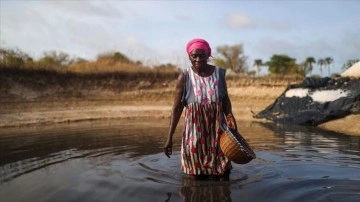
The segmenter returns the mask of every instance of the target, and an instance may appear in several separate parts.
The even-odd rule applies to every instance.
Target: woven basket
[[[236,131],[228,129],[224,131],[220,138],[220,147],[224,154],[227,158],[235,163],[240,164],[245,164],[256,158],[256,155],[244,138],[242,137],[238,131]]]

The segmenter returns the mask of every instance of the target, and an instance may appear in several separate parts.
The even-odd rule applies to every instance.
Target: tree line
[[[58,70],[65,69],[70,65],[75,64],[87,63],[90,61],[80,58],[73,58],[68,54],[61,52],[52,51],[44,53],[43,57],[35,60],[27,54],[17,49],[10,49],[0,48],[0,67],[9,67]],[[257,70],[258,75],[262,68],[267,66],[270,74],[278,75],[282,76],[287,75],[292,75],[311,76],[315,64],[317,64],[321,74],[327,69],[330,77],[330,68],[334,61],[332,57],[321,58],[316,60],[314,57],[307,57],[302,63],[297,63],[296,59],[284,54],[274,54],[268,61],[264,61],[261,59],[255,59],[253,63]],[[236,74],[241,74],[254,75],[256,72],[248,70],[247,61],[248,57],[244,53],[244,49],[242,44],[237,44],[233,45],[224,45],[216,47],[216,57],[212,58],[214,65],[226,68],[231,70]],[[142,61],[134,61],[121,52],[110,52],[108,53],[99,54],[96,61],[109,61],[115,63],[121,63],[130,64],[138,66],[142,66]],[[360,60],[358,59],[347,60],[341,69],[345,70]],[[169,64],[158,65],[160,68],[169,67],[175,69],[177,65]]]
[[[52,51],[44,52],[43,56],[36,60],[29,56],[29,55],[18,49],[10,49],[0,48],[0,67],[11,67],[22,68],[45,69],[53,69],[58,70],[66,67],[72,64],[76,64],[90,62],[87,60],[79,57],[75,58],[70,57],[70,55],[66,53],[62,52]],[[98,61],[107,60],[115,62],[120,62],[141,65],[141,61],[133,61],[123,54],[119,52],[114,52],[112,53],[107,53],[99,54],[96,60]]]
[[[273,55],[268,62],[264,62],[260,59],[255,59],[254,62],[254,66],[256,66],[257,70],[257,72],[261,72],[260,71],[263,66],[268,66],[268,69],[270,73],[275,74],[279,74],[283,75],[288,74],[299,74],[304,76],[311,75],[314,68],[314,64],[318,64],[320,72],[322,75],[324,69],[328,69],[328,74],[330,77],[330,69],[331,65],[334,61],[332,57],[321,58],[317,60],[313,57],[307,57],[304,61],[299,64],[296,63],[296,59],[289,57],[291,56],[285,55]],[[345,67],[347,68],[351,66],[352,65]]]
[[[327,69],[328,76],[332,75],[330,69],[334,61],[335,60],[331,57],[320,58],[316,60],[314,57],[307,57],[304,61],[300,63],[296,63],[296,59],[284,54],[274,54],[268,61],[264,61],[261,59],[255,59],[253,65],[256,67],[258,76],[261,68],[267,66],[270,74],[278,75],[282,76],[287,75],[292,75],[311,76],[315,66],[313,65],[317,64],[319,68],[321,74],[323,74],[323,71]],[[214,58],[214,64],[218,66],[225,67],[232,69],[234,72],[239,73],[255,74],[255,72],[248,71],[246,64],[247,56],[244,55],[243,47],[240,43],[232,46],[220,46],[216,48],[217,52],[221,56]],[[343,70],[347,69],[360,60],[360,59],[351,59],[346,62],[342,67]]]

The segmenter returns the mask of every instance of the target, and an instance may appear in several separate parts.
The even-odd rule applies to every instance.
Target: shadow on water
[[[168,120],[114,120],[66,124],[50,126],[17,128],[0,129],[0,197],[6,201],[330,201],[360,201],[360,137],[326,131],[311,127],[280,125],[271,123],[243,122],[238,123],[240,133],[246,138],[257,154],[258,158],[245,165],[233,164],[233,168],[229,181],[195,181],[182,174],[180,167],[180,143],[181,125],[180,123],[174,141],[174,152],[170,160],[162,154],[162,148],[168,129]]]

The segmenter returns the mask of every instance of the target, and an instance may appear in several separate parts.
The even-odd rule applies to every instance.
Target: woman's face
[[[208,58],[208,56],[205,50],[201,49],[195,49],[189,53],[189,58],[191,62],[192,66],[198,70],[200,70],[201,67],[206,67],[207,62]]]

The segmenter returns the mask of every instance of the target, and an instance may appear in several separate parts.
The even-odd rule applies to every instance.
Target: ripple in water
[[[110,121],[83,123],[34,128],[0,129],[0,195],[3,201],[241,201],[360,201],[360,138],[356,137],[322,131],[312,128],[294,127],[288,128],[271,124],[247,123],[239,123],[242,127],[240,131],[253,147],[257,154],[257,159],[245,165],[233,164],[233,168],[229,181],[195,181],[184,175],[180,169],[180,135],[175,136],[174,154],[169,160],[162,152],[162,147],[166,137],[168,124],[167,120],[149,120],[139,121],[129,120],[127,121]],[[180,127],[177,134],[181,135]]]

